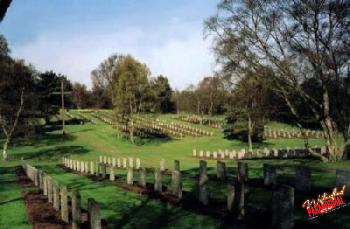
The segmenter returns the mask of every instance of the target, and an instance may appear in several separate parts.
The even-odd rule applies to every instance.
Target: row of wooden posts
[[[72,189],[70,195],[65,185],[60,184],[49,175],[43,171],[35,167],[28,164],[22,160],[22,166],[30,180],[33,181],[35,186],[42,190],[44,195],[48,197],[48,202],[53,205],[54,209],[60,212],[60,217],[62,221],[68,224],[71,223],[73,229],[80,228],[81,224],[81,199],[79,191],[76,189]],[[101,228],[101,217],[99,204],[92,198],[88,198],[88,216],[89,220],[90,228],[99,229]],[[71,219],[70,216],[70,210],[71,212]]]

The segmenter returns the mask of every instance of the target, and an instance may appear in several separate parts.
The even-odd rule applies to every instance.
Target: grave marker
[[[294,226],[294,188],[291,187],[286,185],[281,185],[273,192],[272,201],[272,224],[277,227],[279,228],[283,228],[287,229],[295,227]]]
[[[207,165],[206,161],[200,160],[199,177],[199,200],[204,206],[208,205],[208,182],[207,169]]]

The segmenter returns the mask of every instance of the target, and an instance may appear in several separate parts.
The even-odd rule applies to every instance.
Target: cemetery
[[[309,0],[281,1],[242,0],[190,1],[112,1],[84,0],[68,1],[32,0],[24,1],[0,0],[0,143],[2,147],[0,163],[0,229],[102,229],[125,228],[214,228],[269,228],[273,229],[350,228],[350,54],[349,50],[350,20],[350,5],[348,1],[313,1]]]

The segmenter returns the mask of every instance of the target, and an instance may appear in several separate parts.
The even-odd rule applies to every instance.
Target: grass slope
[[[109,182],[94,182],[84,177],[66,173],[56,166],[63,156],[81,160],[97,160],[100,154],[115,157],[137,157],[141,159],[142,166],[153,167],[159,167],[160,159],[165,158],[167,168],[172,169],[174,160],[180,160],[183,173],[183,186],[185,191],[193,191],[195,187],[194,177],[197,175],[199,160],[191,157],[193,149],[213,150],[238,149],[247,147],[245,143],[223,139],[223,135],[220,130],[201,126],[200,127],[214,132],[214,137],[189,137],[179,140],[154,140],[144,141],[142,145],[133,145],[122,139],[118,139],[114,129],[98,121],[98,124],[74,125],[68,125],[66,130],[67,134],[62,137],[59,130],[51,131],[31,139],[16,141],[9,151],[11,161],[7,162],[0,161],[0,228],[6,228],[5,225],[13,225],[13,228],[28,228],[22,196],[22,190],[16,185],[13,167],[22,156],[32,164],[40,167],[51,174],[59,181],[71,187],[78,187],[82,192],[83,203],[86,204],[87,198],[92,197],[102,204],[102,216],[110,222],[115,228],[133,228],[137,227],[150,228],[158,227],[205,228],[228,227],[217,220],[206,216],[200,215],[131,193],[119,189]],[[307,214],[305,209],[301,209],[302,202],[308,198],[315,198],[324,192],[331,192],[335,185],[334,167],[350,170],[350,162],[328,163],[323,163],[313,160],[249,160],[249,178],[259,180],[262,176],[262,163],[267,162],[281,165],[278,180],[294,183],[293,170],[290,166],[304,164],[317,169],[321,168],[328,169],[328,172],[314,172],[312,178],[314,191],[311,195],[296,194],[296,219],[299,226],[304,224],[315,225],[322,227],[339,226],[349,221],[348,213],[349,209],[344,208],[307,222]],[[251,188],[248,195],[249,203],[248,207],[252,211],[271,207],[271,193],[261,188]],[[255,148],[264,148],[303,147],[303,141],[294,139],[287,140],[269,140],[259,145],[255,145]],[[211,180],[210,187],[211,198],[225,201],[226,195],[226,185]],[[210,178],[215,177],[216,169],[216,162],[212,160],[208,162]],[[232,161],[227,163],[229,175],[236,175],[236,162]],[[159,116],[168,121],[175,121],[172,115]],[[322,140],[310,140],[312,145],[323,145]],[[118,170],[117,175],[124,177],[125,171]],[[170,184],[170,178],[164,178],[164,184]],[[150,175],[146,178],[151,182],[154,178]],[[337,214],[337,221],[332,217]],[[199,125],[185,123],[194,126]]]

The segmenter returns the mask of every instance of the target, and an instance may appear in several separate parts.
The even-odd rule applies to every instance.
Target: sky
[[[91,88],[91,72],[101,62],[113,53],[124,54],[131,54],[150,68],[153,77],[162,74],[168,77],[172,87],[178,89],[184,89],[191,84],[196,84],[204,77],[210,75],[215,68],[215,60],[212,52],[210,39],[204,39],[203,30],[204,20],[216,13],[217,0],[13,0],[3,21],[0,25],[0,33],[7,38],[13,57],[23,59],[32,64],[40,71],[52,70],[66,75],[71,81],[83,83]]]

